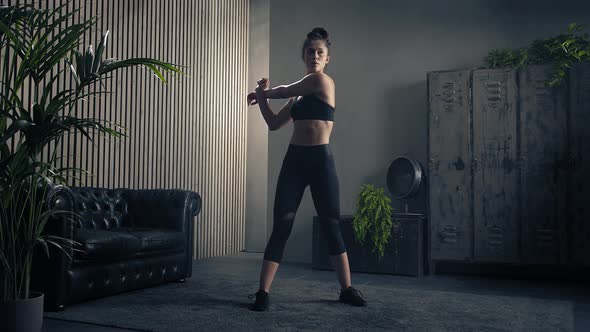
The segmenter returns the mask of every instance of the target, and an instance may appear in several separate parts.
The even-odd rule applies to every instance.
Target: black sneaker
[[[364,299],[362,293],[358,290],[351,286],[346,289],[340,291],[339,301],[345,303],[350,304],[356,306],[365,306],[368,304],[367,303]]]
[[[256,311],[267,311],[269,306],[270,301],[269,300],[269,293],[264,290],[259,290],[259,291],[255,293],[248,296],[249,299],[256,297],[256,299],[254,303],[250,306],[250,309]]]

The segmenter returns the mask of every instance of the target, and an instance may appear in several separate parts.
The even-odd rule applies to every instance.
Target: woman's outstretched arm
[[[285,105],[281,109],[278,114],[275,114],[270,107],[267,100],[263,95],[264,90],[257,87],[256,91],[257,99],[261,113],[269,129],[269,130],[273,131],[278,129],[289,123],[291,121],[290,110],[293,103],[293,98],[289,99]]]
[[[322,73],[312,73],[305,76],[305,77],[298,81],[288,85],[282,85],[272,88],[263,91],[263,98],[275,99],[288,98],[298,96],[304,96],[314,94],[320,94],[324,93],[333,86],[333,81],[326,75]]]

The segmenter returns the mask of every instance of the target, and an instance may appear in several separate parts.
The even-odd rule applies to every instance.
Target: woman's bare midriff
[[[329,144],[329,140],[333,125],[333,121],[321,120],[298,120],[294,122],[294,130],[289,144],[300,145],[312,145]]]

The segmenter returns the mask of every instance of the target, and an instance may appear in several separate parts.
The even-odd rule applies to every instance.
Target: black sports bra
[[[293,121],[306,119],[310,119],[325,120],[334,121],[335,108],[320,99],[314,95],[307,95],[294,102],[291,109],[291,116]]]

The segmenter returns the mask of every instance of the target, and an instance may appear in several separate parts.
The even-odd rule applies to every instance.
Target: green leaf
[[[104,49],[106,48],[108,35],[109,34],[109,30],[107,30],[98,45],[96,51],[94,62],[92,68],[92,72],[98,72],[100,66],[103,53]]]
[[[92,69],[94,60],[94,55],[92,45],[89,45],[84,56],[84,62],[85,70],[84,68],[85,76],[85,77],[89,77],[90,75],[94,73]]]
[[[43,92],[43,94],[39,103],[44,107],[46,106],[46,103],[49,96],[53,90],[53,85],[56,80],[61,76],[64,71],[65,70],[61,69],[48,81]]]
[[[568,26],[568,31],[569,33],[573,33],[575,29],[577,24],[574,22],[575,23],[570,23]]]
[[[44,251],[44,252],[48,258],[50,257],[49,250],[47,243],[44,239],[40,239],[39,238],[38,243],[41,244]]]
[[[14,134],[28,127],[33,125],[34,124],[30,122],[25,120],[16,120],[18,121],[12,123],[4,133],[2,137],[2,142],[5,142],[10,138],[14,136]]]
[[[98,72],[100,75],[119,69],[134,66],[145,66],[152,70],[157,77],[165,83],[167,82],[164,78],[162,74],[161,70],[172,74],[176,74],[185,75],[178,66],[162,61],[149,58],[131,58],[133,59],[121,60],[117,60],[107,63],[109,64],[104,63],[100,68]]]
[[[32,106],[33,114],[33,122],[38,123],[42,123],[44,120],[44,111],[42,107],[38,103],[34,103]]]
[[[152,70],[156,76],[157,77],[163,82],[166,84],[168,83],[162,74],[155,65],[149,64],[145,65]]]
[[[83,56],[78,50],[75,50],[74,53],[76,61],[77,76],[78,76],[80,83],[85,79],[87,75],[85,71],[85,68]]]

